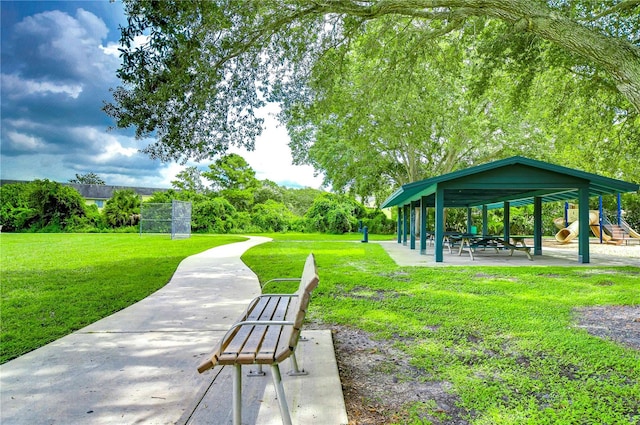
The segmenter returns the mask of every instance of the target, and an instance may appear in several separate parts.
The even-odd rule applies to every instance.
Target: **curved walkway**
[[[196,368],[203,357],[210,353],[215,343],[244,310],[249,301],[261,292],[257,276],[239,259],[247,249],[270,240],[263,237],[252,237],[246,241],[214,248],[184,259],[167,285],[144,300],[63,338],[0,366],[0,421],[3,425],[18,424],[172,424],[192,415],[188,411],[213,378],[211,374],[198,375]]]

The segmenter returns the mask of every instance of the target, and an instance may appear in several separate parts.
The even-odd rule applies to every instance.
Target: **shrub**
[[[223,234],[228,233],[235,227],[235,220],[236,210],[225,198],[216,197],[193,203],[192,209],[192,229],[194,232],[217,233]]]
[[[34,209],[37,216],[35,227],[36,229],[50,227],[59,228],[63,229],[70,225],[74,222],[74,217],[83,217],[86,215],[85,210],[85,201],[78,191],[71,187],[65,186],[59,183],[46,180],[35,180],[32,184],[32,188],[29,192],[29,205]]]
[[[283,204],[270,199],[264,203],[258,204],[253,207],[251,215],[251,223],[264,232],[285,232],[290,229],[294,216],[284,204]]]
[[[377,209],[371,209],[367,211],[366,218],[362,219],[362,224],[368,228],[368,232],[372,233],[383,234],[393,234],[396,230],[396,222],[388,218],[381,210]]]
[[[72,188],[50,180],[36,180],[29,183],[21,183],[2,186],[1,193],[0,222],[3,226],[3,230],[12,230],[19,231],[24,230],[53,232],[64,230],[71,227],[86,215],[85,202],[79,192]]]
[[[29,205],[28,190],[30,184],[20,183],[15,184],[10,184],[0,187],[0,225],[2,225],[4,231],[13,231],[25,229],[25,224],[35,216],[35,212]]]
[[[363,217],[365,212],[364,207],[354,200],[345,196],[328,193],[323,193],[315,199],[312,205],[305,215],[308,230],[312,232],[345,233],[356,230],[358,217]]]
[[[114,227],[132,226],[136,225],[139,220],[140,208],[140,198],[134,191],[130,189],[116,191],[114,192],[112,198],[107,201],[103,210],[103,214],[106,222],[109,226]]]

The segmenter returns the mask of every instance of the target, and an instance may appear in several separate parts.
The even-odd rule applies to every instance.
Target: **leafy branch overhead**
[[[168,160],[206,159],[226,151],[231,144],[252,148],[255,138],[261,133],[263,121],[255,112],[269,100],[283,104],[283,117],[295,115],[296,107],[314,104],[333,81],[319,79],[316,67],[339,49],[348,50],[354,41],[381,22],[392,23],[395,31],[421,34],[421,43],[437,46],[439,42],[464,33],[472,35],[461,48],[486,52],[483,63],[500,62],[504,53],[521,65],[516,81],[531,79],[532,68],[526,64],[531,58],[587,76],[595,83],[614,88],[621,96],[610,106],[637,114],[640,110],[640,3],[636,0],[594,2],[590,0],[547,1],[519,0],[308,0],[273,0],[247,1],[225,0],[191,2],[175,1],[124,0],[128,23],[122,30],[122,65],[118,73],[123,85],[113,90],[114,101],[104,106],[119,127],[135,127],[139,138],[154,134],[157,140],[144,149],[152,157]],[[385,51],[377,53],[380,61],[394,60],[396,69],[410,69],[416,57],[407,48],[385,58]],[[518,39],[527,39],[520,53],[495,49],[497,39],[505,46]],[[340,74],[340,62],[336,57],[334,72]],[[494,33],[483,31],[489,26]]]

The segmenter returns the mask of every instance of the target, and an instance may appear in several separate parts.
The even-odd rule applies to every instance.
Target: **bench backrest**
[[[292,300],[288,310],[286,320],[294,322],[294,325],[286,327],[281,336],[276,353],[276,360],[279,362],[291,355],[297,344],[310,299],[311,292],[318,286],[319,279],[316,262],[312,253],[307,258],[303,271],[300,286],[297,292],[297,296]]]

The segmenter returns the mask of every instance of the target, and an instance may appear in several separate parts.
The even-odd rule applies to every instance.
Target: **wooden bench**
[[[242,416],[241,371],[242,365],[270,365],[283,423],[287,425],[291,425],[291,418],[284,392],[279,365],[290,356],[294,365],[294,370],[299,371],[295,355],[295,351],[300,335],[301,329],[310,300],[311,292],[317,287],[319,280],[314,255],[310,254],[306,260],[298,290],[293,294],[264,294],[251,301],[243,315],[227,332],[208,359],[197,368],[200,373],[219,365],[223,366],[230,365],[234,367],[233,380],[233,425],[240,425]]]

